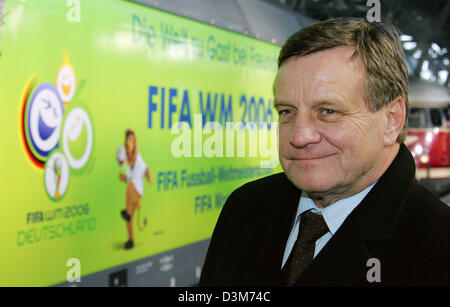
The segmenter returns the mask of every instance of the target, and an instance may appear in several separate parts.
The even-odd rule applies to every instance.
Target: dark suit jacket
[[[413,157],[403,144],[394,161],[362,202],[354,209],[331,239],[299,278],[295,285],[302,286],[392,285],[449,285],[449,224],[450,208],[414,182],[415,167]],[[237,189],[231,194],[223,208],[213,233],[199,283],[200,286],[279,286],[280,273],[285,246],[293,224],[301,192],[287,178],[283,172],[251,182]],[[371,258],[377,258],[380,262],[380,282],[369,283],[366,276],[373,265],[366,262]]]

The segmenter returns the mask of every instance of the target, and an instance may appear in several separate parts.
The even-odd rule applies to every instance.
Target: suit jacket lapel
[[[389,240],[393,234],[398,217],[401,212],[406,196],[414,178],[415,168],[414,161],[408,149],[402,144],[398,153],[392,164],[365,198],[353,211],[330,240],[300,277],[295,285],[351,285],[365,279],[368,270],[367,261],[370,257],[370,240]]]
[[[280,190],[280,194],[275,195],[273,199],[267,199],[267,202],[271,204],[270,208],[271,212],[267,212],[255,222],[253,228],[256,232],[253,238],[258,238],[252,242],[251,246],[248,250],[248,265],[252,268],[248,271],[251,275],[248,280],[256,281],[255,286],[266,286],[270,285],[275,286],[279,284],[282,260],[286,243],[289,236],[296,213],[301,193],[286,177],[285,184]]]

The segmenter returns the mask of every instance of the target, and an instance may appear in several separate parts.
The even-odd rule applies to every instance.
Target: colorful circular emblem
[[[93,149],[93,126],[87,111],[80,107],[69,105],[75,95],[76,87],[76,77],[75,72],[70,64],[67,55],[64,60],[57,73],[56,85],[46,82],[40,84],[32,91],[36,79],[35,75],[31,76],[26,83],[21,97],[20,120],[20,131],[26,154],[34,165],[38,167],[39,172],[44,171],[44,181],[45,191],[52,200],[57,200],[63,197],[67,192],[71,172],[77,175],[84,173],[80,170],[87,165]]]
[[[32,152],[41,161],[45,160],[51,151],[58,147],[61,127],[64,111],[64,106],[54,85],[47,83],[43,83],[36,88],[31,97],[28,110],[27,122],[28,130],[28,143]]]
[[[66,64],[67,65],[62,65],[58,71],[57,75],[56,84],[57,90],[62,100],[65,104],[69,103],[72,99],[75,93],[76,87],[76,81],[75,74],[71,66]]]
[[[93,135],[92,125],[88,115],[87,115],[86,111],[80,108],[74,108],[70,112],[65,120],[62,138],[62,147],[65,154],[71,167],[78,170],[86,164],[92,151]]]
[[[66,159],[62,153],[58,152],[53,152],[50,156],[45,165],[45,171],[44,175],[45,187],[48,194],[51,198],[55,200],[59,199],[63,197],[67,190],[68,185],[69,181],[69,167]]]

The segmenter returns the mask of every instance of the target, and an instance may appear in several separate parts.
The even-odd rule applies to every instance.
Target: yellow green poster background
[[[279,168],[262,169],[259,157],[174,157],[171,147],[176,136],[170,131],[180,119],[194,127],[194,114],[201,114],[203,122],[252,122],[276,120],[272,106],[272,84],[276,69],[277,46],[184,18],[126,1],[81,1],[78,21],[74,9],[64,1],[53,0],[31,1],[7,0],[3,9],[4,23],[1,27],[0,86],[2,148],[0,152],[1,166],[1,206],[0,240],[2,247],[0,266],[0,285],[52,285],[66,281],[67,260],[74,257],[80,260],[84,275],[209,238],[226,197],[237,187],[248,181],[276,172]],[[128,127],[136,131],[138,150],[152,172],[152,184],[145,182],[140,214],[148,218],[148,225],[142,233],[135,228],[135,247],[129,251],[122,248],[127,236],[125,224],[119,214],[125,207],[125,184],[119,180],[119,173],[124,172],[115,159],[117,148],[124,143],[125,131]]]

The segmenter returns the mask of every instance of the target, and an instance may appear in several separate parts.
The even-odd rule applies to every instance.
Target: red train
[[[410,81],[409,92],[409,99],[411,106],[408,122],[408,135],[405,141],[415,160],[416,166],[416,180],[432,192],[439,196],[444,195],[450,192],[450,120],[449,116],[450,108],[450,89],[440,85],[421,80]]]

